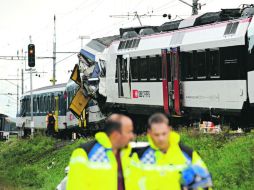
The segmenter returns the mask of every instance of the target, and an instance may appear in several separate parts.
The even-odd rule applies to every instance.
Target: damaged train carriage
[[[199,120],[210,118],[215,115],[230,123],[232,128],[242,127],[247,128],[253,124],[254,102],[254,21],[253,17],[254,9],[253,4],[239,9],[224,9],[218,12],[208,13],[191,17],[183,20],[169,22],[159,26],[152,26],[120,29],[120,36],[107,37],[93,40],[87,44],[81,52],[85,59],[84,64],[81,68],[81,77],[85,88],[89,81],[97,81],[95,88],[99,93],[92,96],[92,103],[87,107],[88,122],[95,122],[100,121],[111,112],[121,112],[132,115],[138,127],[145,125],[145,117],[155,112],[163,112],[174,118],[194,119]],[[100,77],[92,75],[92,68],[88,78],[84,77],[86,65],[89,61],[102,67],[106,67],[106,71]]]

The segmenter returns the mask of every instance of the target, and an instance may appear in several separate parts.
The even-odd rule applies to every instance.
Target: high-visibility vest
[[[46,119],[47,126],[48,125],[53,125],[54,127],[55,120],[56,120],[53,114],[47,114]]]
[[[118,173],[117,166],[117,162],[114,154],[112,150],[112,146],[110,141],[107,135],[102,132],[98,132],[95,137],[96,140],[87,144],[82,148],[75,149],[71,157],[69,165],[70,169],[68,175],[67,190],[100,190],[104,189],[109,190],[117,190],[117,177]],[[131,174],[128,171],[128,166],[130,158],[131,149],[132,148],[128,147],[120,151],[124,180]],[[126,179],[125,184],[125,189],[128,190],[128,183]]]
[[[136,175],[136,181],[133,177],[130,182],[137,185],[138,189],[145,190],[166,190],[170,189],[175,190],[182,190],[181,183],[181,171],[187,168],[189,164],[198,165],[206,170],[206,166],[198,154],[190,149],[185,147],[180,144],[180,136],[176,133],[172,131],[169,136],[169,141],[170,147],[166,153],[161,152],[154,144],[150,137],[148,135],[149,142],[149,146],[144,148],[138,149],[133,153],[132,158],[132,163],[136,164],[136,168],[132,168],[135,172],[138,177]]]

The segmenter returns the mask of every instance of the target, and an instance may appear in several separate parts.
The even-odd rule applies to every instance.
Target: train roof
[[[0,118],[2,118],[9,117],[7,115],[0,113]]]
[[[49,92],[60,91],[64,91],[66,87],[67,83],[63,83],[61,84],[57,84],[53,86],[51,85],[52,86],[47,86],[36,89],[33,90],[33,94],[45,93]],[[30,95],[30,91],[27,91],[27,92],[23,94],[23,96]]]
[[[16,122],[16,118],[12,117],[2,113],[0,113],[0,118],[4,118],[10,122],[14,122],[15,123]]]
[[[192,27],[204,25],[213,23],[220,22],[237,19],[249,17],[254,15],[254,5],[246,5],[244,8],[240,9],[241,8],[231,9],[221,9],[221,11],[215,12],[210,12],[198,15],[195,15],[185,19],[178,20],[167,22],[166,22],[160,26],[146,26],[136,27],[124,28],[120,28],[120,35],[121,39],[132,38],[140,36],[150,35],[156,33],[166,32],[180,30],[180,29]]]
[[[107,48],[112,42],[120,39],[120,35],[113,35],[115,36],[110,36],[99,38],[93,39],[87,44],[85,45],[92,49],[96,50],[98,52],[103,52],[105,48]]]

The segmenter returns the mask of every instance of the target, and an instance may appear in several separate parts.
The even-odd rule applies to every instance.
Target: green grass
[[[12,185],[21,189],[26,189],[30,190],[35,189],[41,189],[46,190],[55,189],[56,185],[61,181],[64,176],[64,169],[68,164],[71,153],[81,142],[81,140],[74,143],[70,145],[67,145],[59,149],[54,148],[56,143],[60,144],[58,140],[39,136],[33,139],[29,140],[12,140],[8,142],[4,143],[0,143],[0,168],[2,176],[4,176],[6,181],[11,181]]]
[[[254,134],[248,134],[237,137],[226,134],[214,135],[186,134],[182,134],[182,140],[187,144],[194,148],[199,152],[203,159],[206,163],[213,177],[214,189],[223,190],[253,190],[254,180],[253,176],[254,168]]]
[[[64,176],[64,169],[68,164],[71,153],[83,140],[76,141],[76,142],[62,147],[58,149],[55,148],[55,144],[62,143],[54,139],[38,136],[33,139],[27,140],[19,140],[13,139],[7,142],[0,142],[0,175],[6,181],[11,181],[14,187],[18,187],[18,189],[27,190],[39,189],[44,190],[54,190],[57,184],[61,181]],[[226,134],[214,135],[207,135],[190,132],[181,132],[181,138],[183,142],[197,150],[205,161],[209,169],[212,174],[215,187],[214,189],[223,190],[229,189],[238,190],[251,190],[254,185],[254,180],[253,176],[254,168],[254,135],[253,133],[237,137],[233,137]],[[138,137],[138,140],[146,141],[146,137]]]

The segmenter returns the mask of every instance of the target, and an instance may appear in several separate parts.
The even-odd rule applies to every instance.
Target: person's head
[[[151,116],[150,117],[148,121],[148,133],[150,136],[154,144],[160,149],[164,149],[168,147],[169,143],[169,135],[170,131],[169,120],[164,114],[160,113],[156,113]]]
[[[105,132],[109,137],[114,148],[120,149],[128,145],[129,142],[134,138],[133,129],[133,125],[132,120],[128,117],[124,115],[118,114],[112,114],[107,120],[105,124]]]

